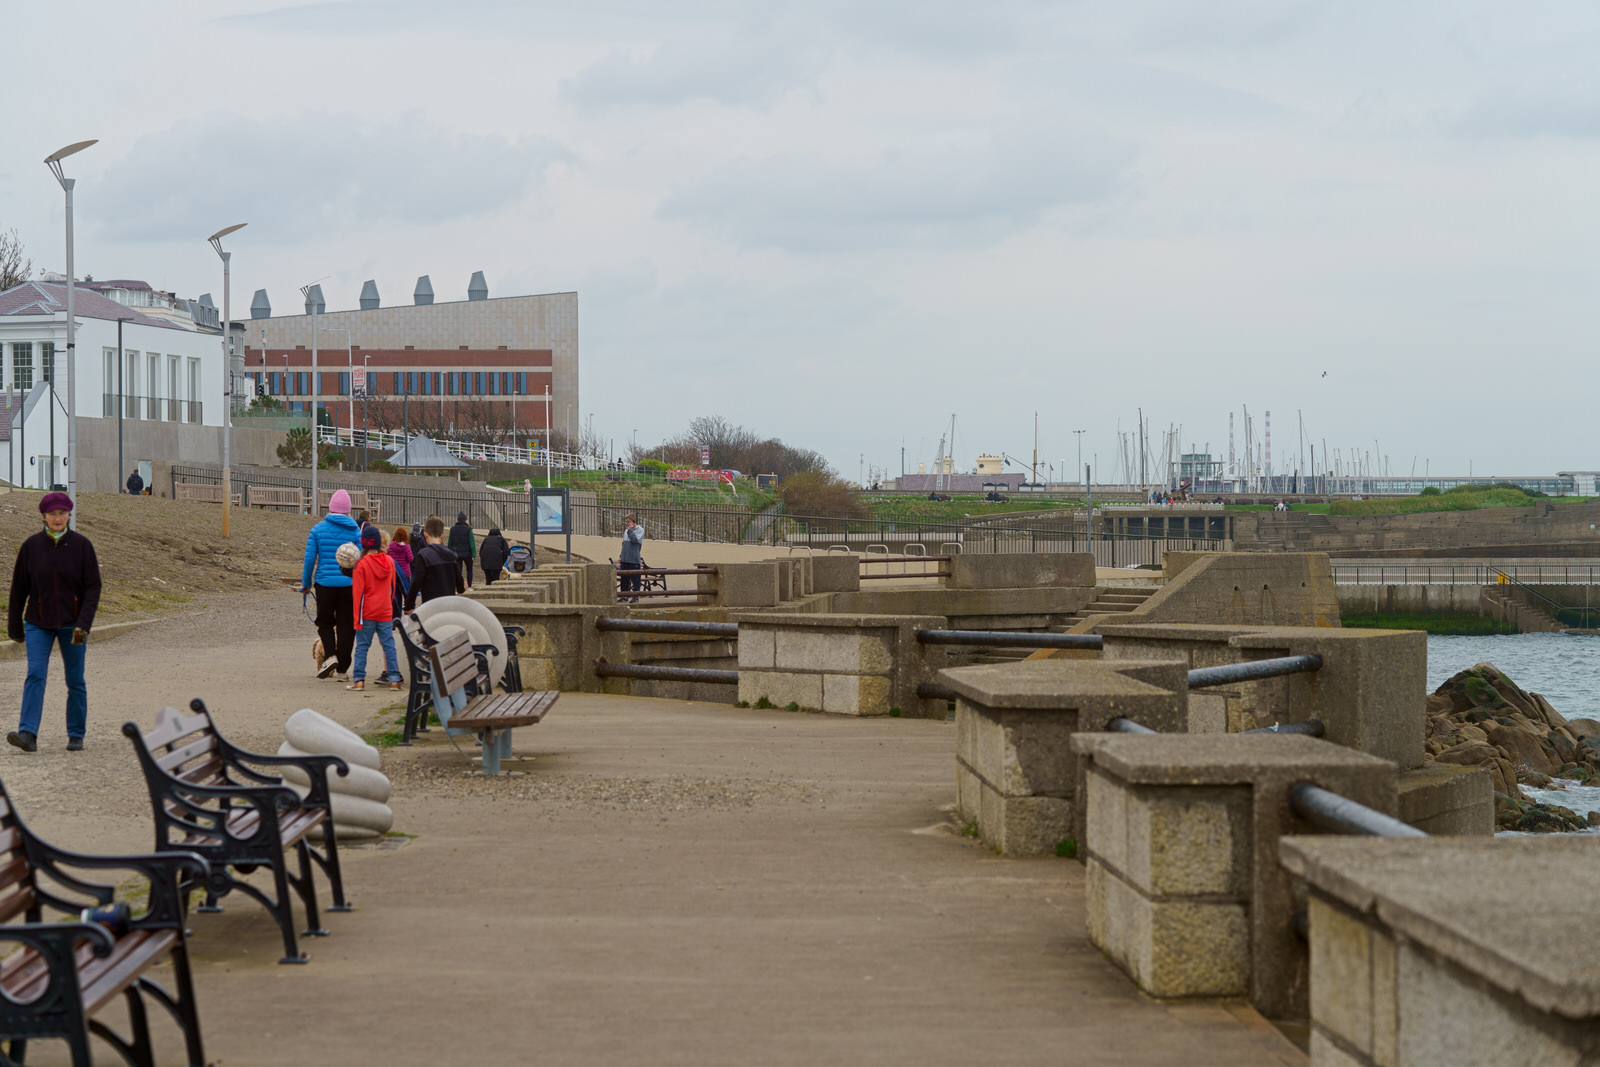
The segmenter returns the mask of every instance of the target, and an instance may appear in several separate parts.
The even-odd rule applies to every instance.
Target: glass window
[[[401,372],[394,372],[392,376],[393,380],[393,387],[392,391],[393,395],[401,395],[403,388],[403,376]]]
[[[448,394],[454,396],[459,395],[459,372],[448,372],[447,386]]]
[[[131,350],[125,350],[125,374],[122,393],[127,396],[136,396],[140,395],[138,387],[139,352]]]
[[[33,346],[31,342],[12,343],[12,369],[14,386],[20,390],[30,390],[33,385]]]
[[[116,392],[116,349],[107,347],[103,349],[103,393],[113,396]]]
[[[416,393],[416,376],[415,372],[406,372],[405,377],[405,391],[408,395]]]
[[[527,394],[527,372],[516,372],[516,394],[526,396]]]
[[[484,372],[473,372],[473,395],[481,396],[485,394],[484,383]]]
[[[179,357],[168,356],[168,398],[175,400],[180,398],[180,392],[181,372],[180,367],[181,361]]]
[[[499,375],[493,372],[489,372],[487,376],[488,380],[488,391],[489,395],[498,395],[500,391],[499,388]]]
[[[342,396],[346,396],[350,395],[350,385],[351,377],[349,372],[340,372],[338,376],[339,381],[338,388],[338,394]]]
[[[188,399],[192,402],[199,402],[201,398],[201,360],[192,357],[188,362]]]
[[[440,396],[444,395],[444,375],[440,372],[433,372],[432,377],[433,387],[432,391],[434,395]]]
[[[161,355],[151,353],[148,357],[149,385],[149,397],[160,397],[161,367]]]
[[[55,353],[55,346],[53,342],[42,342],[40,363],[41,371],[40,381],[53,382],[53,377]]]

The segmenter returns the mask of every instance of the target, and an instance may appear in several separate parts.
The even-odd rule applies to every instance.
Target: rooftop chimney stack
[[[468,301],[482,301],[488,299],[488,287],[482,270],[473,273],[469,282],[468,293]]]
[[[363,286],[359,302],[361,310],[374,310],[380,308],[380,299],[375,280],[367,280]]]
[[[319,283],[310,286],[306,295],[305,306],[305,315],[326,314],[326,303]]]
[[[255,292],[251,307],[251,319],[267,319],[271,317],[272,310],[266,289],[260,289]]]
[[[414,292],[414,304],[418,306],[432,305],[434,301],[434,293],[429,276],[425,275],[418,278]]]

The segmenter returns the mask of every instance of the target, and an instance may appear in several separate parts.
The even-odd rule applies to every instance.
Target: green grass
[[[1431,634],[1459,636],[1470,636],[1504,634],[1515,634],[1520,632],[1514,624],[1500,622],[1488,617],[1465,612],[1422,615],[1407,613],[1342,613],[1342,627],[1347,628],[1366,628],[1408,630],[1421,630]]]
[[[982,494],[956,495],[949,501],[931,501],[923,497],[875,497],[868,493],[863,498],[875,520],[914,523],[957,523],[971,518],[1080,507],[1083,501],[1071,499],[1014,498],[1008,503],[985,502]]]
[[[1407,497],[1392,497],[1337,501],[1331,506],[1330,515],[1364,515],[1401,514],[1525,507],[1561,498],[1532,497],[1517,489],[1491,488],[1479,491],[1461,489],[1441,494]]]

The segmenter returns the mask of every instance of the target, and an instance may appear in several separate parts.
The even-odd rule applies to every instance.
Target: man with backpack
[[[412,582],[406,598],[406,612],[414,611],[419,599],[423,602],[439,597],[457,595],[465,591],[460,574],[460,561],[452,550],[444,544],[445,526],[441,517],[430,515],[423,525],[423,534],[426,544],[415,556],[412,565]]]
[[[473,561],[477,554],[475,537],[465,512],[459,512],[457,522],[449,529],[448,548],[465,567],[465,579],[464,588],[471,588],[473,584]]]

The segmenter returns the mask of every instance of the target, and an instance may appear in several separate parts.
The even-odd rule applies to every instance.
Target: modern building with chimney
[[[561,442],[579,434],[578,296],[575,292],[491,298],[482,271],[472,275],[463,300],[436,302],[430,277],[419,278],[409,303],[383,307],[375,281],[365,282],[357,309],[328,310],[319,285],[308,288],[303,314],[274,316],[266,290],[255,292],[235,371],[248,379],[246,389],[293,412],[305,411],[318,399],[324,409],[323,424],[347,429],[413,433],[547,444],[551,428]]]

